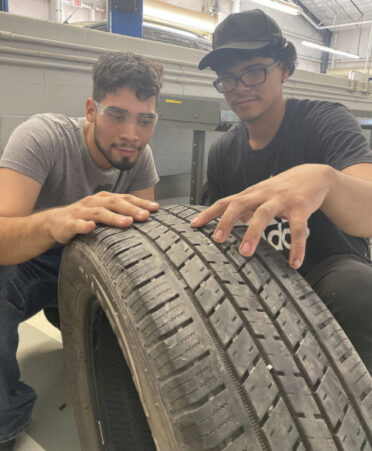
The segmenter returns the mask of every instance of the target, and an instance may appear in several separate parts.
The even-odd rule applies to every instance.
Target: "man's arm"
[[[275,217],[283,217],[289,221],[291,234],[291,248],[289,260],[290,265],[297,270],[302,264],[305,252],[307,221],[311,214],[320,208],[333,222],[345,232],[357,236],[372,236],[372,164],[360,164],[351,166],[341,172],[327,165],[308,164],[295,167],[249,188],[237,194],[220,200],[201,213],[190,224],[195,227],[199,227],[222,215],[214,233],[214,239],[218,242],[224,242],[227,238],[233,227],[239,221],[250,222],[249,226],[240,246],[240,251],[243,256],[251,256],[255,251],[261,236],[269,222]]]
[[[134,220],[144,221],[149,217],[149,212],[157,210],[158,204],[144,198],[142,199],[131,194],[118,194],[102,192],[87,197],[71,205],[46,210],[31,214],[41,190],[41,184],[31,178],[11,169],[0,168],[0,265],[7,265],[20,263],[41,254],[57,243],[65,243],[72,239],[76,234],[85,234],[93,230],[97,223],[118,227],[129,227]]]
[[[372,164],[366,163],[349,166],[341,172],[336,171],[336,176],[327,195],[324,200],[321,209],[341,230],[348,234],[363,237],[372,237]]]

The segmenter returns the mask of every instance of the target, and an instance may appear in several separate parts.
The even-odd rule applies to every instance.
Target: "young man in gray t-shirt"
[[[12,449],[17,435],[29,424],[36,395],[33,389],[20,381],[20,374],[16,357],[19,323],[46,307],[57,305],[57,279],[62,246],[78,234],[90,233],[98,223],[119,227],[129,227],[134,220],[146,221],[151,211],[156,211],[158,204],[154,202],[154,186],[159,180],[148,143],[154,131],[158,117],[156,111],[157,101],[162,82],[162,67],[144,58],[130,53],[107,53],[98,60],[93,71],[93,98],[86,100],[86,118],[72,118],[57,114],[42,114],[34,116],[18,127],[10,138],[0,162],[0,449]]]

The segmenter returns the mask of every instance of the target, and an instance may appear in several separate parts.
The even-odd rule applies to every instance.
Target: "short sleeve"
[[[149,188],[153,186],[159,182],[159,177],[157,173],[151,148],[148,144],[141,154],[137,162],[131,171],[129,184],[127,190],[128,191],[135,191]]]
[[[34,179],[38,182],[43,185],[50,172],[53,170],[55,158],[55,140],[49,126],[39,116],[34,116],[19,125],[12,133],[5,148],[0,161],[0,167],[12,169]]]
[[[338,170],[342,170],[349,166],[360,163],[372,163],[372,151],[369,149],[367,140],[360,126],[350,111],[344,105],[335,103],[326,103],[323,106],[316,119],[315,127],[314,127],[319,148],[323,155],[324,159],[323,161]]]

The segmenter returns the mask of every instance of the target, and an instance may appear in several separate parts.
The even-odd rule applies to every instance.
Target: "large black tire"
[[[259,450],[372,451],[372,379],[341,328],[321,301],[297,272],[290,269],[283,257],[263,242],[253,258],[245,259],[237,251],[240,238],[238,231],[224,245],[217,245],[210,237],[214,228],[213,223],[198,231],[188,226],[198,209],[187,206],[175,206],[160,211],[144,223],[137,223],[127,231],[99,226],[92,234],[76,239],[64,252],[60,278],[60,312],[66,363],[72,386],[75,412],[83,451],[102,449],[140,451],[147,450],[178,451],[224,450],[228,451]]]

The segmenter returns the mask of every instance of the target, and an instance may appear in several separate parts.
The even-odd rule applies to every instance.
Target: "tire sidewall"
[[[108,273],[102,270],[102,264],[96,266],[97,255],[81,242],[77,241],[65,249],[61,268],[64,278],[59,287],[61,294],[65,300],[60,307],[61,315],[61,328],[66,366],[73,388],[74,407],[82,448],[92,450],[101,450],[101,439],[97,422],[97,400],[93,379],[93,374],[89,332],[94,313],[98,307],[102,308],[115,334],[131,373],[157,448],[178,451],[182,449],[177,441],[171,422],[162,399],[159,385],[153,377],[154,371],[148,353],[133,322],[125,301],[125,289],[118,291]],[[84,261],[84,265],[78,265],[78,261]]]

